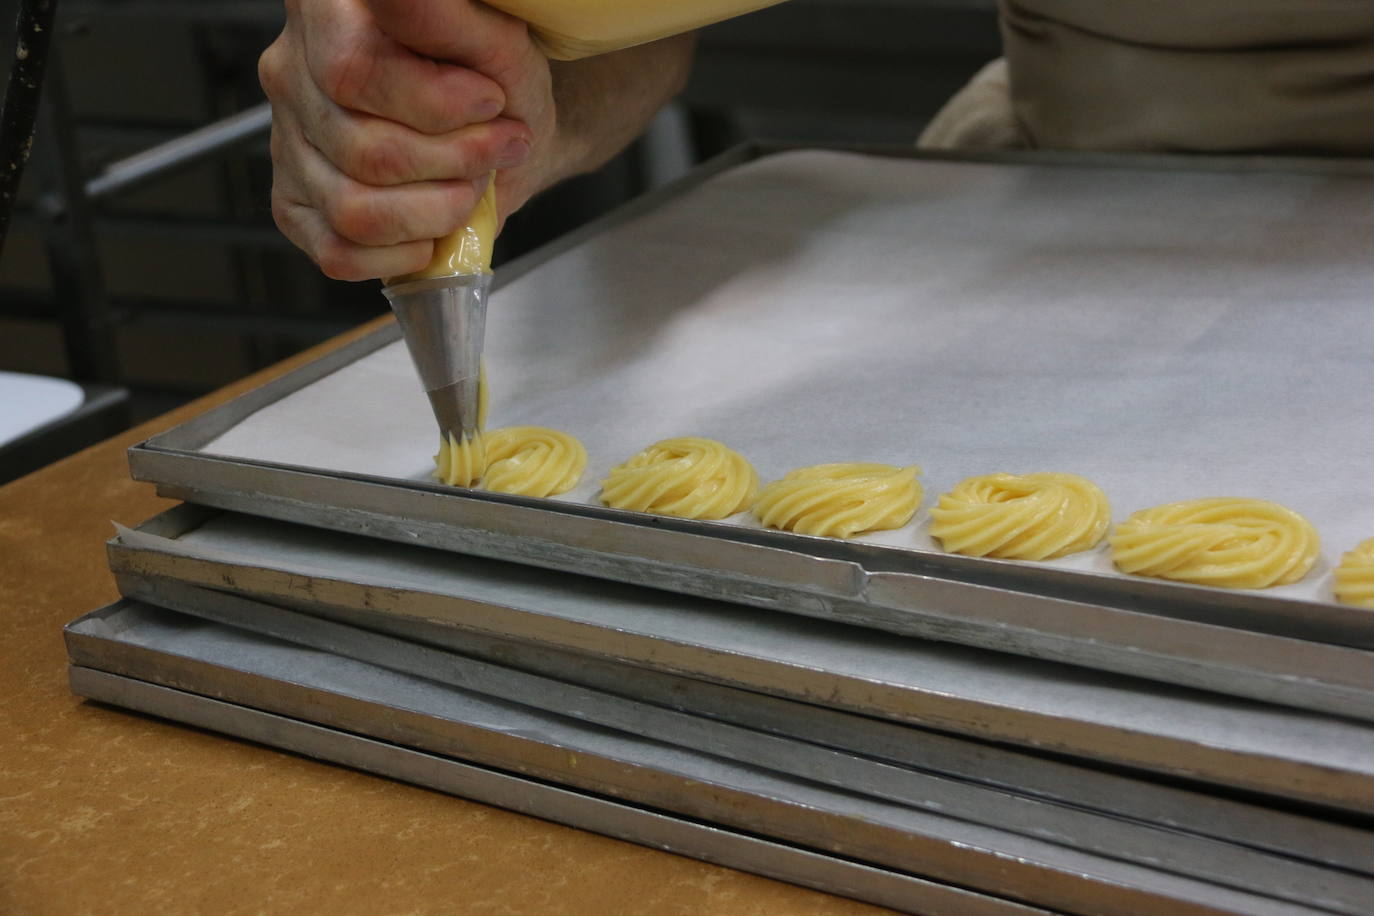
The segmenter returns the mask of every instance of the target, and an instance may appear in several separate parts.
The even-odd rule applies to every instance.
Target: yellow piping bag
[[[383,292],[397,318],[409,351],[439,427],[441,442],[436,475],[453,486],[472,486],[485,470],[485,456],[480,441],[485,418],[485,391],[481,362],[487,302],[492,280],[491,259],[497,224],[494,175],[465,227],[437,242],[430,264],[419,272],[385,280]]]

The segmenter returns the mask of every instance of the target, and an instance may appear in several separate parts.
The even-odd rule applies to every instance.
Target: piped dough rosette
[[[484,438],[481,434],[466,437],[460,441],[451,432],[441,439],[439,452],[434,458],[436,469],[433,476],[449,486],[472,487],[480,480],[486,468],[487,460],[483,442]]]
[[[483,436],[487,462],[483,483],[485,490],[524,496],[544,497],[563,493],[577,486],[587,462],[587,453],[583,445],[571,435],[554,429],[531,426],[518,426],[498,429]]]
[[[439,452],[434,458],[436,468],[432,476],[449,486],[473,487],[485,473],[487,459],[482,440],[489,406],[489,393],[485,368],[483,363],[479,368],[478,411],[478,434],[460,442],[452,432],[441,436]]]
[[[758,493],[758,476],[751,464],[741,455],[717,441],[692,436],[663,440],[641,451],[622,464],[612,468],[602,484],[601,500],[609,507],[693,519],[720,519],[749,508]]]
[[[1321,547],[1314,527],[1296,512],[1270,501],[1240,498],[1210,498],[1162,505],[1136,512],[1119,525],[1110,538],[1113,562],[1124,572],[1197,584],[1233,588],[1263,588],[1297,582],[1311,569]]]
[[[847,538],[863,532],[899,528],[911,520],[922,497],[922,489],[917,479],[919,468],[915,466],[902,467],[873,463],[831,463],[797,469],[763,487],[755,503],[754,512],[765,526],[802,534]]]
[[[963,555],[1028,560],[1048,560],[1089,549],[1100,543],[1110,523],[1110,510],[1105,493],[1088,479],[1068,473],[1045,472],[1020,475],[1001,473],[967,478],[941,497],[930,511],[932,536],[940,540],[945,550]]]
[[[1341,561],[1334,574],[1335,579],[1334,592],[1337,601],[1362,608],[1374,609],[1374,537],[1362,542],[1354,549],[1344,554]]]

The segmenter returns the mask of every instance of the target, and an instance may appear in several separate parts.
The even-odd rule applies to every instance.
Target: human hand
[[[273,215],[280,229],[331,277],[348,281],[401,275],[422,269],[430,260],[435,240],[461,227],[496,170],[498,208],[503,219],[542,186],[548,155],[530,155],[549,146],[556,126],[548,65],[520,21],[469,0],[287,0],[287,25],[259,61],[260,80],[272,104]]]

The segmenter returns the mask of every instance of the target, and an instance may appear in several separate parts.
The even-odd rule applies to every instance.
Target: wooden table
[[[0,608],[4,622],[0,695],[0,914],[366,913],[665,914],[877,914],[876,908],[537,820],[196,729],[81,700],[67,690],[61,626],[117,596],[103,553],[113,520],[132,526],[172,504],[128,478],[124,449],[376,327],[376,322],[0,489]]]

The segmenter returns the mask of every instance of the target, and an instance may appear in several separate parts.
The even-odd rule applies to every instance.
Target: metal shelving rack
[[[237,74],[211,46],[226,33],[260,34],[262,46],[282,23],[283,9],[276,0],[199,4],[163,0],[70,0],[64,3],[51,49],[30,171],[30,193],[16,210],[15,228],[40,237],[50,273],[49,289],[0,288],[0,317],[56,322],[61,329],[69,377],[78,381],[111,384],[129,381],[128,369],[120,365],[116,333],[121,326],[134,323],[179,329],[186,333],[232,333],[250,338],[257,363],[266,364],[307,343],[341,331],[380,309],[327,311],[337,292],[278,233],[267,214],[265,186],[244,180],[247,172],[266,175],[266,139],[271,112],[254,85],[251,93],[243,91],[243,71],[256,54],[239,54]],[[174,127],[93,120],[76,114],[62,61],[64,39],[86,29],[145,20],[188,25],[199,50],[207,110],[224,116],[184,133]],[[169,300],[152,295],[110,295],[99,249],[106,237],[164,239],[212,245],[231,253],[235,283],[228,301]],[[209,160],[219,167],[218,211],[207,216],[144,212],[125,204],[130,193]],[[285,296],[296,305],[289,311],[244,277],[251,273],[290,273],[294,261],[300,280],[283,282],[301,295]],[[90,167],[93,135],[125,148],[153,136],[161,139],[135,153]],[[275,266],[261,263],[275,255]]]

